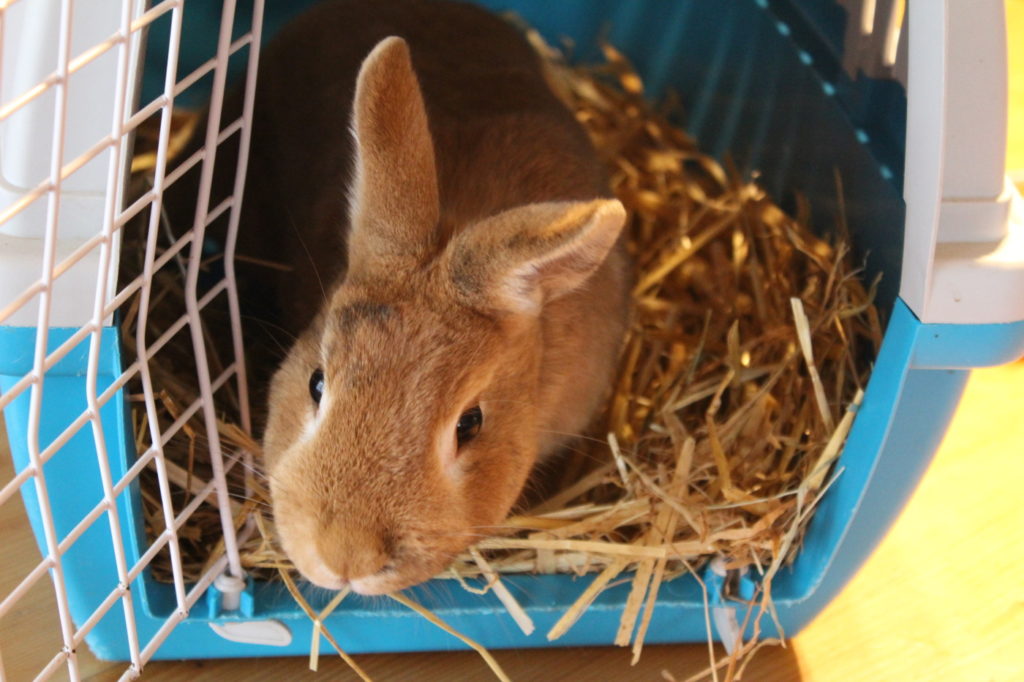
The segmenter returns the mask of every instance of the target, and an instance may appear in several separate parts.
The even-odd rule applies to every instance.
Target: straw
[[[306,614],[314,623],[314,637],[318,633],[323,635],[334,648],[349,667],[365,682],[371,682],[370,678],[358,665],[340,646],[305,599],[286,570],[280,570],[279,574],[289,592],[295,601]],[[310,669],[315,671],[318,665],[314,655],[311,651]]]
[[[461,634],[438,617],[431,611],[400,593],[390,593],[389,597],[411,609],[436,626],[462,641],[476,651],[484,660],[497,678],[503,682],[510,682],[510,678],[506,675],[501,667],[487,649],[470,638]]]
[[[670,107],[654,108],[642,98],[642,82],[623,55],[604,45],[605,63],[590,67],[570,67],[532,31],[528,35],[545,58],[548,79],[587,130],[607,170],[612,189],[627,208],[626,244],[635,264],[631,322],[605,407],[588,437],[573,443],[561,481],[546,498],[508,518],[500,535],[484,539],[458,556],[439,578],[454,578],[469,591],[492,591],[525,635],[534,631],[533,621],[501,580],[502,575],[558,572],[592,577],[546,636],[556,640],[574,625],[603,590],[624,580],[631,584],[614,642],[631,648],[633,663],[640,657],[662,584],[687,574],[697,580],[709,560],[719,557],[728,570],[750,570],[760,581],[757,610],[747,611],[756,629],[763,614],[775,616],[771,601],[771,579],[797,554],[814,509],[841,472],[840,459],[881,338],[879,316],[872,303],[877,280],[865,288],[847,243],[827,243],[811,230],[807,202],[798,197],[796,217],[785,214],[758,184],[703,153],[673,121],[686,114]],[[227,452],[253,452],[258,470],[234,469],[229,476],[239,523],[251,514],[257,530],[241,546],[243,566],[257,579],[276,579],[292,568],[276,541],[269,492],[259,468],[259,443],[238,426],[237,400],[228,381],[218,427]],[[197,393],[190,381],[191,343],[184,333],[151,361],[161,431],[176,421]],[[176,510],[211,477],[203,420],[194,417],[164,447]],[[210,495],[180,532],[185,577],[192,580],[222,550],[219,514]],[[156,338],[181,311],[182,278],[172,259],[156,278],[146,336]],[[142,493],[147,532],[154,538],[164,529],[155,472],[144,471]],[[759,644],[749,639],[730,658],[711,662],[708,674],[739,674]],[[295,590],[296,601],[314,622],[311,665],[316,667],[320,633],[348,660],[323,626],[327,613],[314,614]],[[125,275],[140,265],[145,240],[125,227]],[[206,339],[226,338],[223,311],[211,304],[203,320]],[[150,446],[146,410],[135,400],[132,420],[140,453]],[[479,651],[491,665],[492,657],[423,607],[396,594],[403,603]],[[134,301],[122,319],[126,349],[133,350],[138,316]],[[153,565],[157,579],[172,579],[163,555]],[[226,365],[212,352],[215,374]],[[258,267],[287,268],[287,264],[253,263]],[[486,584],[482,590],[468,581],[479,578]]]

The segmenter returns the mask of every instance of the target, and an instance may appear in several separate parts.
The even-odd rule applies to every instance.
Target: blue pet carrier
[[[166,175],[171,108],[205,91],[216,121],[231,71],[253,88],[258,45],[298,8],[274,6],[261,33],[262,2],[236,10],[234,3],[129,0],[79,10],[71,1],[22,0],[0,9],[0,167],[0,396],[16,473],[0,487],[0,504],[20,492],[43,558],[0,603],[0,617],[49,574],[54,584],[63,645],[42,672],[49,674],[66,665],[77,679],[75,649],[85,640],[98,657],[132,661],[131,675],[150,659],[308,654],[313,624],[280,585],[241,579],[223,470],[236,462],[222,453],[215,427],[209,432],[214,478],[185,509],[165,509],[164,530],[152,544],[144,534],[138,475],[147,467],[158,470],[168,501],[162,442],[137,453],[128,420],[126,382],[138,377],[152,401],[147,361],[167,340],[138,338],[138,358],[123,353],[114,319],[132,294],[151,294],[145,277],[119,289],[116,276],[121,226],[140,215],[158,229],[160,192],[181,175]],[[737,0],[728,2],[636,0],[483,0],[494,11],[513,10],[553,43],[569,36],[581,61],[596,57],[598,40],[605,37],[632,59],[654,97],[670,89],[682,96],[686,128],[705,149],[761,176],[766,187],[784,207],[798,192],[810,198],[818,224],[829,227],[842,209],[857,250],[883,279],[878,301],[887,323],[884,342],[840,462],[843,471],[820,504],[795,564],[775,577],[772,592],[779,623],[792,636],[825,607],[873,550],[922,476],[958,401],[970,368],[1012,361],[1024,351],[1024,215],[1004,172],[1006,113],[1005,27],[1001,0],[937,3],[890,0]],[[451,625],[489,648],[550,646],[544,634],[590,581],[563,576],[504,577],[538,627],[532,636],[521,633],[494,596],[453,591],[432,608]],[[352,652],[449,649],[463,645],[396,604],[365,603],[347,599],[326,622]],[[202,253],[202,228],[221,214],[238,221],[234,197],[204,209],[176,252],[188,261],[187,314],[178,326],[196,345],[202,395],[184,411],[215,423],[214,394],[230,381],[245,391],[237,362],[211,377],[195,315],[215,297],[234,297],[231,279],[198,294],[193,269]],[[198,583],[155,581],[148,565],[162,551],[177,560],[178,529],[206,498],[219,500],[228,552]],[[647,638],[649,643],[699,641],[706,637],[701,587],[686,575],[663,585]],[[606,589],[557,645],[605,644],[613,642],[629,585]],[[128,204],[129,139],[142,121],[160,118],[154,185]],[[241,120],[211,130],[193,164],[212,174],[216,143],[236,134],[246,148],[252,97]],[[762,634],[776,635],[772,618],[762,619]],[[175,253],[149,254],[157,268]],[[714,608],[727,617],[730,606],[718,599]],[[243,187],[244,152],[235,197]]]

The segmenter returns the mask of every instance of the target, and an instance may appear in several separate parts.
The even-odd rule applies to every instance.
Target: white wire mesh
[[[11,163],[2,164],[0,209],[0,325],[21,325],[34,332],[29,371],[7,378],[0,394],[0,408],[7,410],[27,401],[26,441],[10,444],[28,454],[23,467],[0,480],[0,506],[20,504],[14,494],[31,489],[25,504],[37,504],[44,556],[37,564],[23,557],[4,564],[0,609],[0,638],[4,619],[21,608],[51,579],[60,643],[32,672],[43,680],[64,669],[73,681],[83,677],[78,654],[86,636],[120,603],[131,662],[123,677],[133,679],[222,571],[242,577],[226,474],[249,453],[224,453],[217,433],[217,391],[234,381],[243,427],[249,424],[247,392],[233,259],[247,156],[263,2],[255,1],[251,28],[234,38],[235,1],[224,1],[215,55],[182,78],[177,72],[185,0],[165,0],[148,6],[143,0],[124,0],[115,8],[116,30],[84,45],[77,32],[90,8],[78,8],[72,0],[0,1],[0,162],[15,157],[12,134],[23,113],[47,105],[52,126],[45,172],[33,178],[31,164],[12,183]],[[74,623],[65,566],[69,550],[105,516],[118,579],[100,587],[105,595],[87,617]],[[156,391],[150,363],[181,332],[190,335],[200,393],[168,427],[157,418]],[[199,482],[188,504],[176,507],[171,495],[172,475],[163,449],[196,413],[203,416],[213,469],[212,480]],[[84,515],[58,525],[64,494],[48,484],[47,475],[64,450],[83,437],[89,437],[95,456],[74,462],[99,474],[100,492]],[[181,567],[179,531],[203,504],[220,509],[226,552],[194,583],[187,582]],[[205,144],[171,172],[167,170],[175,98],[207,78],[212,79]],[[169,553],[175,606],[156,633],[143,640],[136,622],[137,598],[132,586],[160,553]],[[162,510],[162,533],[135,550],[125,545],[126,528],[139,520],[124,517],[123,497],[138,494],[136,483],[146,468],[155,471]],[[140,386],[147,434],[139,451],[122,476],[113,464],[125,456],[108,441],[110,408],[123,409],[120,398],[130,386]],[[201,175],[195,222],[164,248],[158,246],[164,193],[194,167]],[[148,322],[155,273],[180,259],[186,263],[186,313],[154,334]],[[159,19],[168,22],[168,51],[163,93],[135,108],[136,88],[143,38]],[[219,299],[227,299],[234,360],[213,376],[207,361],[201,321],[202,311]],[[104,330],[130,305],[138,305],[134,341],[136,352],[117,377],[103,377]],[[84,353],[85,370],[76,397],[85,407],[56,426],[46,408],[56,401],[48,372]],[[127,194],[133,135],[154,118],[159,120],[151,187],[137,195]],[[210,286],[199,287],[205,229],[223,215],[228,222],[224,278]],[[132,220],[146,227],[142,273],[129,281],[117,282],[120,236]],[[239,149],[232,193],[211,206],[211,186],[218,147],[236,135]],[[247,55],[242,116],[220,125],[231,55]],[[81,107],[78,75],[105,63],[111,88],[94,95],[111,100],[91,109]],[[19,80],[18,50],[37,50],[42,41],[54,53],[43,58],[54,67],[25,88]],[[28,25],[37,29],[53,8],[59,8],[52,43],[30,32],[10,35],[11,12],[29,13],[45,5]],[[79,123],[102,112],[107,130],[83,141]],[[89,191],[89,175],[99,167],[101,192]],[[0,659],[0,679],[8,679],[9,648]],[[68,289],[80,289],[84,273],[91,278],[90,285],[73,297]]]
[[[872,78],[894,78],[906,86],[907,82],[906,47],[906,0],[839,0],[851,19],[848,23],[844,40],[843,65],[847,73],[854,78],[860,73]]]

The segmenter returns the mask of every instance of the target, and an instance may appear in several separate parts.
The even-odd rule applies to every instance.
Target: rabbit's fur
[[[274,282],[283,325],[299,336],[270,384],[264,448],[278,532],[284,548],[302,574],[318,585],[377,595],[431,578],[472,541],[499,528],[537,461],[586,428],[607,389],[627,320],[628,262],[620,236],[626,212],[610,195],[603,169],[582,128],[548,88],[538,56],[512,26],[478,8],[448,1],[325,2],[290,25],[261,57],[251,158],[239,250],[287,261],[294,269]],[[480,405],[483,425],[476,437],[458,448],[455,425],[467,409]],[[318,405],[310,393],[311,374],[322,369],[324,394]]]

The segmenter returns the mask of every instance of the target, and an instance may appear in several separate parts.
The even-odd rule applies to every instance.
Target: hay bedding
[[[759,593],[745,608],[748,620],[771,610],[771,577],[795,556],[814,506],[837,472],[830,471],[848,431],[881,336],[878,316],[843,244],[831,245],[808,231],[806,206],[795,219],[777,208],[755,182],[744,181],[698,150],[694,142],[644,101],[642,83],[625,58],[607,45],[604,65],[571,69],[531,31],[533,43],[549,60],[551,81],[586,127],[607,164],[615,192],[629,210],[628,243],[636,264],[633,322],[625,342],[615,386],[598,428],[566,457],[562,483],[546,500],[509,518],[505,534],[482,541],[458,558],[444,575],[475,591],[494,591],[526,633],[534,626],[501,581],[501,574],[562,572],[585,576],[589,586],[546,636],[554,640],[569,629],[603,588],[624,581],[632,584],[615,644],[633,646],[633,662],[639,657],[660,584],[688,573],[699,579],[701,566],[714,557],[727,569],[751,571],[758,579]],[[294,586],[286,557],[275,547],[268,493],[257,474],[235,466],[230,475],[238,497],[233,510],[239,526],[252,517],[257,531],[242,546],[242,565],[259,578],[280,576],[321,632],[350,663],[321,622],[345,595],[341,593],[323,612],[315,613]],[[189,502],[210,478],[202,420],[196,414],[166,447],[176,511]],[[170,425],[197,392],[186,383],[192,367],[188,334],[180,334],[153,369],[161,427]],[[211,495],[182,530],[185,577],[193,580],[221,553],[219,513]],[[159,273],[149,323],[155,333],[181,299],[181,271],[170,266]],[[258,446],[236,423],[237,398],[223,388],[221,436],[228,451],[258,451]],[[141,488],[150,538],[164,530],[155,475],[148,471]],[[738,643],[731,657],[712,663],[701,675],[738,677],[742,660],[760,646],[756,640]],[[132,414],[140,453],[149,445],[146,410],[138,401]],[[132,307],[122,323],[130,351],[138,314]],[[157,579],[171,578],[167,552],[152,570]],[[127,267],[141,263],[141,247],[133,259],[128,245]],[[214,311],[207,333],[224,320]],[[394,596],[409,607],[423,609],[402,595]],[[501,668],[481,649],[498,676]],[[314,668],[320,639],[314,636]],[[223,363],[215,357],[214,377]]]

